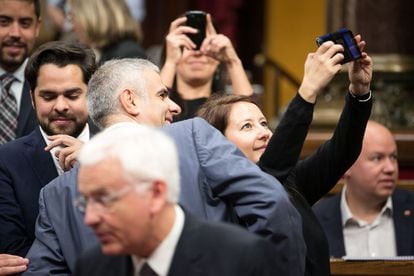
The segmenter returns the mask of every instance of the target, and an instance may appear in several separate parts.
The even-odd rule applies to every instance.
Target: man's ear
[[[150,210],[152,214],[156,214],[160,212],[160,211],[167,202],[167,184],[163,181],[158,180],[154,181],[151,188],[150,187],[151,197],[151,205]]]
[[[139,110],[138,103],[139,99],[137,95],[132,91],[129,89],[124,89],[121,93],[119,97],[119,100],[122,107],[124,111],[130,115],[135,117],[139,114]]]
[[[30,91],[31,103],[34,110],[36,110],[35,103],[34,95],[34,91]]]

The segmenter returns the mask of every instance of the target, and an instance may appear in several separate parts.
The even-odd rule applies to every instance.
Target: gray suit
[[[280,183],[251,162],[230,142],[219,132],[202,119],[196,118],[168,125],[162,129],[175,140],[179,152],[181,187],[180,204],[194,215],[208,220],[238,222],[250,231],[272,239],[278,253],[275,257],[281,275],[303,275],[305,255],[306,251],[301,231],[301,220],[295,208],[290,203],[286,193]],[[40,212],[36,227],[36,239],[27,256],[30,260],[27,276],[32,272],[47,274],[51,271],[73,271],[75,262],[80,252],[97,242],[90,237],[91,232],[82,223],[82,217],[72,205],[72,201],[76,192],[76,180],[77,170],[75,169],[54,180],[43,189],[40,196]]]

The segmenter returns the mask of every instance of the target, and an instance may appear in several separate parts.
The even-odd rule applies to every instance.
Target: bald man
[[[385,126],[373,121],[369,121],[365,132],[361,154],[353,165],[345,174],[344,179],[346,184],[341,192],[330,198],[321,201],[314,206],[314,210],[325,231],[328,238],[331,256],[338,257],[371,257],[375,258],[395,256],[414,255],[414,193],[395,188],[398,176],[397,145],[391,132]]]

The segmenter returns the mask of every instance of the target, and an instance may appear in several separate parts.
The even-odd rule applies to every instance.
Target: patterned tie
[[[1,84],[0,105],[0,145],[12,140],[16,137],[17,119],[18,114],[17,109],[17,103],[15,98],[10,88],[12,84],[15,79],[13,75],[6,73],[0,77]]]

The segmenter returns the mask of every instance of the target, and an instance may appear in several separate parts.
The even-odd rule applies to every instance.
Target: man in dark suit
[[[34,46],[37,37],[39,33],[41,21],[40,16],[40,0],[27,1],[11,0],[9,1],[0,1],[0,17],[2,21],[0,25],[0,76],[1,80],[6,74],[13,76],[13,80],[10,87],[12,96],[16,102],[17,114],[17,126],[13,127],[11,136],[0,138],[0,144],[3,144],[12,139],[20,137],[29,134],[37,125],[36,117],[31,103],[29,86],[24,77],[24,72],[28,57]],[[0,116],[0,125],[6,123],[4,115]],[[4,102],[0,102],[1,108],[4,108]]]
[[[84,145],[79,156],[80,168],[78,178],[78,184],[81,194],[75,202],[81,212],[85,212],[85,223],[92,228],[102,246],[92,250],[81,258],[74,275],[146,275],[144,271],[155,273],[151,275],[278,275],[274,259],[277,253],[272,243],[236,226],[202,221],[184,211],[177,204],[180,191],[180,177],[178,155],[173,140],[158,130],[131,122],[113,125]]]
[[[73,153],[79,148],[83,141],[89,140],[90,131],[87,123],[88,115],[86,104],[87,83],[95,69],[95,57],[91,49],[76,45],[71,45],[61,42],[51,42],[43,45],[36,50],[28,61],[26,72],[26,78],[30,84],[32,93],[33,104],[40,127],[36,127],[30,134],[10,142],[0,147],[0,252],[5,253],[25,256],[34,239],[34,227],[36,218],[38,214],[38,201],[40,189],[66,169],[72,165]]]
[[[369,121],[365,132],[361,154],[355,163],[345,174],[345,186],[341,193],[317,203],[313,208],[328,238],[330,251],[330,255],[338,258],[343,256],[356,257],[384,257],[408,255],[414,255],[414,193],[394,188],[398,177],[397,147],[392,134],[385,126],[373,121]]]
[[[91,118],[103,129],[121,123],[130,122],[162,127],[163,131],[174,140],[178,149],[180,164],[181,191],[179,201],[183,207],[197,217],[213,221],[222,221],[240,224],[251,232],[264,236],[271,240],[277,252],[273,261],[281,275],[303,275],[305,249],[298,214],[290,202],[284,189],[276,179],[261,171],[259,167],[246,158],[241,152],[216,129],[200,118],[196,118],[171,124],[172,117],[180,112],[179,107],[169,99],[167,89],[161,80],[158,68],[148,61],[135,59],[124,59],[107,62],[97,70],[88,85],[88,106]],[[25,275],[47,275],[55,273],[69,275],[74,272],[75,263],[79,253],[96,244],[93,234],[82,222],[84,216],[72,206],[73,200],[79,192],[76,188],[78,171],[76,167],[55,179],[41,190],[39,201],[40,208],[36,228],[36,239],[27,256],[31,260]]]

